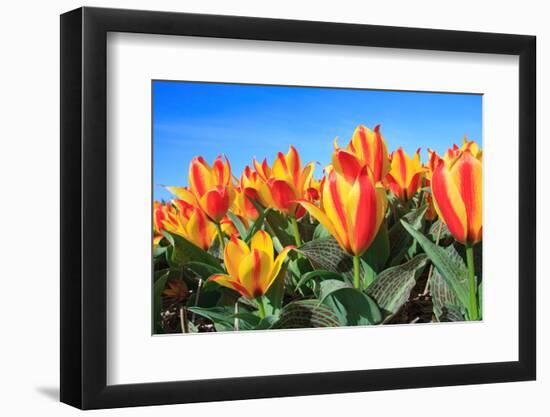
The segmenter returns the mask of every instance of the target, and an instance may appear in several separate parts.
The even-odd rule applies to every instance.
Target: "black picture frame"
[[[531,36],[304,21],[83,7],[61,15],[61,361],[61,401],[79,408],[88,409],[290,396],[534,380],[536,376],[536,93],[536,38]],[[352,371],[118,385],[107,386],[107,325],[106,298],[107,181],[106,41],[108,32],[121,32],[312,43],[515,55],[519,56],[519,280],[519,361]]]

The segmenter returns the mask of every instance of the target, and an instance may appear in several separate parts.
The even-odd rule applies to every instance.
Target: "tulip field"
[[[464,138],[461,144],[451,144],[443,156],[428,149],[429,160],[421,161],[421,149],[409,156],[401,147],[389,153],[380,125],[370,129],[360,124],[344,148],[336,142],[327,146],[332,163],[322,167],[317,175],[314,161],[303,162],[297,146],[260,161],[253,158],[243,172],[232,172],[230,160],[221,156],[210,162],[197,155],[189,161],[189,183],[166,186],[173,196],[171,200],[154,202],[153,213],[154,300],[153,319],[154,333],[190,333],[464,321],[482,320],[481,240],[482,236],[482,151],[476,142]]]

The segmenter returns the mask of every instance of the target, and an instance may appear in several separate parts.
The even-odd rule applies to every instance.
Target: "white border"
[[[505,361],[518,360],[518,204],[510,204],[518,201],[518,59],[514,56],[400,50],[271,42],[111,33],[108,37],[108,325],[107,384],[136,383],[263,375]],[[483,93],[484,201],[484,322],[446,325],[415,325],[313,330],[276,331],[152,337],[150,325],[151,297],[150,221],[151,193],[151,79],[170,79],[274,84]]]

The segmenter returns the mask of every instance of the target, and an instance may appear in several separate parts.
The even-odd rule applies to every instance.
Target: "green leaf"
[[[158,277],[155,281],[153,287],[154,300],[153,317],[153,321],[155,333],[161,333],[162,329],[160,325],[161,318],[162,304],[162,293],[164,290],[167,282],[172,272],[173,271],[168,270],[164,270],[157,273]]]
[[[173,246],[173,248],[170,261],[175,264],[182,266],[192,261],[201,262],[220,269],[220,264],[217,258],[193,244],[183,237],[179,235],[163,231],[164,234]]]
[[[319,223],[316,227],[313,233],[313,240],[326,238],[331,237],[330,233],[323,225]]]
[[[442,241],[451,237],[450,231],[449,230],[446,224],[439,219],[433,223],[432,224],[429,229],[428,235],[431,237],[434,242],[437,241],[437,238],[439,234],[439,240]]]
[[[206,318],[212,321],[218,331],[234,331],[235,319],[237,317],[240,321],[240,329],[245,330],[249,330],[259,323],[259,318],[249,313],[241,312],[243,313],[234,314],[234,307],[230,306],[226,307],[221,307],[216,307],[207,308],[197,307],[188,307],[188,310],[196,314]]]
[[[430,293],[432,297],[433,307],[433,312],[439,321],[464,321],[464,307],[461,303],[456,294],[443,277],[437,268],[435,268],[430,281]],[[453,259],[458,264],[462,264],[461,269],[462,273],[467,274],[467,269],[462,258],[453,245],[449,245],[445,250],[449,257]]]
[[[194,261],[189,262],[184,266],[193,272],[204,280],[206,280],[213,275],[224,273],[223,269],[219,266],[213,266],[202,262]]]
[[[367,288],[367,292],[377,303],[386,317],[395,314],[408,299],[411,291],[415,286],[417,277],[421,274],[427,263],[428,257],[421,253],[411,260],[401,265],[387,269],[380,273],[375,281]]]
[[[242,222],[240,218],[236,216],[233,212],[229,211],[228,210],[227,215],[230,219],[236,228],[240,236],[243,237],[247,236],[247,231],[244,224]]]
[[[268,229],[269,232],[274,234],[278,241],[281,245],[281,248],[287,246],[291,245],[295,245],[295,241],[293,236],[291,227],[290,223],[287,218],[277,211],[273,210],[266,211],[266,221],[269,226],[270,230]],[[278,252],[280,252],[279,248],[276,248]]]
[[[351,257],[343,251],[337,241],[332,237],[309,241],[300,247],[299,251],[307,257],[315,269],[320,269],[336,273],[343,276],[348,282],[353,282],[353,261]],[[361,276],[363,277],[367,272],[362,266]]]
[[[306,273],[302,275],[297,285],[296,284],[295,293],[305,284],[310,280],[315,278],[328,279],[343,279],[342,276],[337,273],[329,271],[323,270],[315,270]]]
[[[249,243],[252,237],[257,231],[261,229],[266,217],[267,213],[271,211],[269,208],[264,210],[259,211],[259,215],[255,222],[253,223],[248,232],[245,239],[244,239],[247,244]]]
[[[283,306],[283,301],[285,289],[284,282],[287,268],[283,265],[277,277],[265,295],[264,298],[266,302],[264,304],[267,315],[274,315],[278,316]]]
[[[377,272],[381,271],[385,265],[390,255],[390,246],[389,235],[386,222],[382,222],[378,234],[366,252],[362,255],[362,259],[367,262],[367,264]]]
[[[426,237],[403,220],[402,223],[406,229],[418,242],[422,247],[434,265],[441,274],[449,286],[453,291],[464,308],[469,311],[469,300],[468,275],[466,268],[462,259],[449,255],[445,249],[434,244]]]
[[[268,315],[259,322],[254,329],[255,330],[266,330],[270,328],[279,320],[279,316]]]
[[[273,324],[271,328],[276,329],[308,328],[331,327],[336,327],[340,326],[340,322],[338,316],[328,307],[322,304],[319,304],[317,300],[302,300],[289,303],[282,310],[279,320]]]
[[[410,234],[405,229],[399,221],[390,228],[389,232],[390,256],[391,256],[389,264],[391,266],[399,265],[407,254],[410,248],[414,243],[414,241]],[[424,215],[427,209],[427,205],[420,206],[421,207],[411,211],[402,218],[416,230],[421,228]]]
[[[380,311],[374,300],[373,300],[366,294],[352,287],[348,284],[338,280],[323,280],[320,284],[319,302],[326,305],[336,312],[339,318],[341,325],[366,325],[377,324],[382,321],[382,316]]]

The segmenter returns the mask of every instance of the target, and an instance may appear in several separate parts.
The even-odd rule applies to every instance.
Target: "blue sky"
[[[270,165],[279,150],[286,153],[291,143],[298,149],[303,162],[316,161],[320,163],[315,172],[317,177],[322,176],[322,167],[330,162],[334,138],[338,136],[340,146],[346,146],[357,124],[363,124],[372,129],[379,123],[390,152],[401,145],[410,155],[421,146],[423,160],[427,159],[427,146],[442,153],[454,142],[461,143],[464,134],[481,144],[482,126],[482,95],[405,92],[250,85],[154,81],[153,85],[154,199],[167,199],[171,196],[161,185],[187,185],[188,165],[193,156],[201,155],[211,163],[218,154],[225,154],[229,159],[234,173],[238,176],[244,167],[252,162],[254,156],[261,161],[266,156]]]

